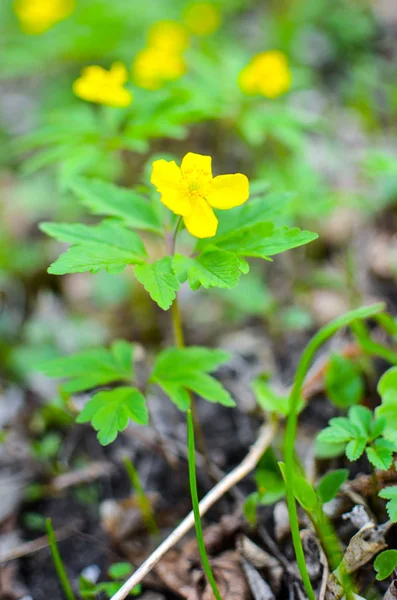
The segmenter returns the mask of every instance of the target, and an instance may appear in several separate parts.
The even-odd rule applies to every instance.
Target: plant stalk
[[[59,581],[63,590],[65,596],[67,600],[76,600],[76,599],[71,586],[61,557],[59,551],[54,530],[53,528],[51,519],[47,517],[46,522],[46,528],[52,557]]]
[[[304,586],[309,600],[316,600],[308,572],[300,534],[297,509],[293,487],[293,479],[295,464],[294,457],[300,399],[305,378],[315,355],[317,351],[324,342],[340,329],[359,319],[363,319],[371,317],[384,309],[384,304],[379,304],[366,307],[351,311],[333,321],[321,329],[310,341],[304,350],[298,365],[293,386],[290,397],[290,405],[286,429],[284,447],[284,455],[286,475],[286,482],[287,502],[293,543],[298,565]]]

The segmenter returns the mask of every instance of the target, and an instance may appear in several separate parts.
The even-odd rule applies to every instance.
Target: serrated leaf
[[[185,380],[185,387],[209,402],[218,403],[228,407],[234,407],[236,405],[229,392],[225,389],[221,383],[206,373],[200,372],[190,372]]]
[[[273,223],[261,223],[251,228],[246,228],[235,231],[226,237],[220,240],[213,240],[213,242],[218,248],[236,253],[237,255],[255,257],[265,259],[288,250],[308,243],[316,239],[318,235],[314,233],[294,228],[283,227],[276,229]]]
[[[392,486],[383,489],[379,493],[379,497],[384,499],[388,499],[390,501],[386,505],[386,509],[388,513],[389,517],[392,522],[397,522],[397,486]]]
[[[317,493],[321,502],[324,503],[331,501],[337,494],[340,488],[347,479],[350,472],[346,469],[339,469],[326,474],[320,481],[317,487]]]
[[[98,439],[102,445],[107,445],[116,439],[118,432],[123,431],[128,425],[129,420],[131,419],[140,424],[144,425],[148,423],[148,413],[144,396],[136,388],[128,387],[119,387],[112,390],[99,392],[92,396],[76,419],[77,423],[83,423],[91,421],[93,427],[98,433]]]
[[[222,217],[219,222],[217,233],[210,243],[218,244],[218,240],[221,240],[237,230],[244,228],[249,229],[258,224],[265,223],[272,221],[284,212],[294,195],[287,192],[275,192],[277,193],[263,194],[257,197],[251,197],[248,202],[230,211],[222,213]],[[202,239],[197,246],[204,247],[209,243]],[[251,182],[250,187],[252,193],[255,193],[254,189],[255,187],[254,182]]]
[[[339,354],[332,354],[325,375],[325,385],[327,393],[334,404],[339,407],[348,407],[359,403],[363,396],[364,392],[364,384],[362,378],[358,369],[352,361]]]
[[[374,562],[374,568],[377,573],[376,579],[380,581],[385,579],[392,575],[394,571],[397,567],[397,550],[391,549],[393,550],[386,550],[380,553],[376,558]]]
[[[69,186],[78,197],[83,204],[91,210],[92,214],[118,217],[131,227],[143,230],[151,231],[157,233],[161,233],[161,224],[158,216],[151,203],[135,191],[96,179],[79,178],[74,181]]]
[[[363,453],[365,449],[367,442],[366,438],[357,438],[350,441],[347,445],[345,451],[347,458],[352,462],[353,462],[359,459]]]
[[[153,263],[145,263],[136,265],[134,272],[137,279],[144,287],[154,301],[164,310],[168,310],[176,297],[176,293],[179,288],[179,282],[174,273],[172,266],[172,261],[171,257],[165,257],[162,259],[158,260]]]
[[[110,273],[116,273],[122,271],[127,265],[142,262],[147,255],[144,245],[138,235],[116,222],[110,221],[104,221],[94,226],[79,224],[45,223],[40,224],[41,230],[58,240],[73,245],[49,267],[48,272],[59,275],[69,273],[84,272],[88,271],[95,272],[105,269]]]
[[[383,439],[376,439],[371,447],[367,447],[366,452],[368,459],[372,465],[379,469],[384,470],[388,470],[392,464],[394,451],[396,450],[395,445],[391,442],[387,440]]]
[[[173,260],[173,267],[180,282],[188,280],[191,287],[194,291],[200,285],[207,289],[214,287],[223,288],[231,288],[237,285],[241,274],[239,258],[233,253],[216,249],[210,249],[196,258],[190,258],[176,255]]]
[[[344,417],[335,417],[329,421],[329,426],[319,433],[318,438],[320,441],[332,444],[337,444],[350,441],[353,438],[360,437],[360,432],[359,428]]]
[[[98,386],[120,381],[130,381],[134,378],[133,365],[133,345],[119,339],[113,343],[110,349],[100,348],[92,349],[66,356],[47,360],[35,365],[35,369],[50,377],[69,379],[62,387],[67,393],[75,393],[91,389]]]
[[[169,348],[158,355],[150,380],[161,386],[175,404],[182,410],[186,410],[190,404],[188,400],[189,395],[180,390],[191,390],[210,402],[217,402],[229,406],[235,405],[229,393],[217,380],[210,376],[208,372],[214,371],[219,365],[227,361],[230,357],[229,353],[219,350],[214,350],[198,347],[183,348]]]
[[[362,406],[354,406],[349,409],[348,416],[349,420],[359,429],[360,435],[369,439],[373,417],[372,411],[366,407]]]

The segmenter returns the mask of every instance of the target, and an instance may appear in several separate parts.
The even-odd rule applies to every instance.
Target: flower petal
[[[161,194],[161,202],[176,214],[181,215],[187,215],[191,210],[191,202],[184,190],[181,172],[175,161],[166,161],[163,159],[154,161],[152,168],[151,183],[155,185],[157,189]]]
[[[212,174],[211,163],[212,159],[210,156],[206,156],[189,152],[185,156],[182,161],[181,166],[181,170],[183,177],[190,181],[194,180],[203,179],[207,181],[212,178]]]
[[[218,225],[218,221],[212,209],[204,199],[199,198],[195,201],[190,213],[184,217],[185,226],[192,235],[198,238],[206,238],[213,237],[216,233]]]
[[[180,169],[174,161],[167,161],[163,159],[153,161],[151,177],[151,183],[156,187],[159,192],[162,192],[166,188],[176,188],[181,185],[182,178]]]
[[[215,177],[212,181],[209,193],[206,197],[207,201],[212,207],[220,209],[229,209],[243,204],[249,197],[249,182],[247,177],[242,174],[233,174],[231,175],[222,175]]]

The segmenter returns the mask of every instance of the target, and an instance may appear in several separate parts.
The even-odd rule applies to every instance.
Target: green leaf
[[[140,237],[135,233],[114,221],[104,221],[94,226],[79,224],[43,223],[39,226],[42,231],[60,241],[73,244],[70,248],[55,261],[48,269],[49,273],[60,275],[68,273],[84,272],[89,271],[95,273],[105,268],[109,273],[119,273],[128,265],[143,262],[147,254]]]
[[[122,431],[128,426],[129,418],[140,424],[144,425],[148,423],[148,413],[144,396],[136,388],[128,387],[119,387],[112,390],[98,392],[89,400],[79,415],[76,420],[79,424],[91,421],[93,428],[98,431],[98,439],[102,445],[108,445],[116,439],[118,432]]]
[[[349,409],[348,415],[349,419],[359,430],[362,437],[370,438],[371,428],[373,418],[373,414],[371,410],[366,407],[362,406],[354,406]]]
[[[317,487],[317,493],[319,498],[322,503],[330,502],[337,494],[340,488],[347,479],[350,472],[346,469],[339,469],[326,474],[320,481]]]
[[[397,522],[397,486],[391,486],[384,489],[380,491],[379,496],[384,499],[388,499],[389,501],[386,506],[389,517],[392,522]]]
[[[373,444],[373,446],[367,447],[366,452],[368,459],[372,465],[379,469],[384,470],[388,470],[392,463],[393,459],[393,455],[396,450],[396,445],[390,441],[385,439],[376,439]]]
[[[70,379],[63,387],[66,392],[73,393],[91,389],[98,386],[121,381],[130,381],[134,379],[133,364],[133,346],[127,342],[120,340],[113,343],[110,350],[103,348],[91,349],[68,356],[47,360],[37,364],[36,369],[49,377],[64,378]]]
[[[186,388],[194,392],[199,396],[210,402],[217,403],[230,407],[236,406],[236,404],[227,390],[215,379],[206,373],[198,372],[191,372],[184,379],[184,384]]]
[[[350,441],[350,440],[360,436],[360,429],[347,418],[345,417],[335,417],[329,421],[329,426],[319,433],[318,440],[331,444],[337,444]]]
[[[349,460],[353,462],[359,459],[363,453],[367,444],[367,439],[363,438],[357,438],[350,441],[347,445],[345,451],[346,455]]]
[[[335,405],[342,408],[351,406],[359,403],[363,397],[364,393],[364,384],[359,371],[352,361],[339,354],[332,354],[325,376],[325,385],[327,393],[330,398]]]
[[[151,381],[158,384],[177,406],[182,410],[186,410],[190,405],[188,390],[194,392],[210,402],[216,402],[228,406],[234,406],[235,404],[228,391],[215,379],[208,374],[230,358],[230,354],[219,350],[214,350],[198,347],[191,347],[183,349],[171,348],[160,353],[157,357],[151,377]]]
[[[108,574],[111,579],[122,579],[126,578],[131,574],[134,569],[131,563],[127,562],[119,562],[111,564],[108,570]]]
[[[240,261],[234,253],[215,249],[210,249],[196,258],[190,258],[179,255],[176,255],[173,260],[173,266],[179,281],[184,282],[187,278],[191,288],[194,290],[201,285],[207,289],[214,287],[223,288],[231,288],[237,285],[241,274],[240,267]]]
[[[287,227],[283,227],[276,229],[273,223],[261,223],[251,228],[244,228],[231,233],[226,237],[220,240],[213,240],[213,242],[218,248],[236,253],[238,255],[256,257],[266,259],[271,256],[308,243],[318,238],[317,234],[295,228],[291,229]]]
[[[389,392],[393,392],[397,395],[397,365],[387,370],[380,379],[378,383],[377,390],[379,394],[382,398]]]
[[[81,177],[73,181],[70,185],[70,187],[84,205],[89,208],[92,214],[118,217],[123,220],[126,224],[134,228],[151,231],[157,233],[161,233],[161,222],[151,203],[135,191],[125,188],[97,179],[89,179]]]
[[[328,443],[318,439],[318,436],[315,441],[315,456],[320,459],[334,458],[344,455],[345,451],[346,444],[342,442],[337,444]]]
[[[245,229],[249,229],[256,225],[264,223],[268,223],[284,213],[293,198],[294,194],[283,192],[275,192],[277,193],[263,194],[257,197],[251,197],[248,202],[227,212],[223,212],[220,219],[216,236],[209,242],[218,245],[218,241],[224,238],[238,230]],[[206,240],[201,240],[198,245],[202,248],[209,243]],[[251,182],[250,187],[254,194],[254,182]]]
[[[315,509],[318,503],[318,498],[316,492],[313,487],[303,476],[296,472],[295,471],[293,479],[293,489],[294,495],[296,499],[302,507],[302,508],[310,513]],[[285,464],[281,462],[279,464],[284,480],[286,479],[285,468]]]
[[[174,273],[172,266],[172,261],[171,257],[165,257],[150,264],[146,263],[136,265],[134,272],[136,278],[144,287],[154,301],[164,310],[168,310],[176,297],[176,293],[179,288],[179,282]]]
[[[256,399],[259,405],[264,411],[278,414],[282,416],[287,416],[289,413],[289,396],[281,396],[274,391],[269,383],[269,379],[266,374],[262,375],[255,379],[251,385]],[[303,408],[303,402],[301,401],[299,409]]]
[[[380,553],[376,558],[374,562],[374,568],[377,573],[376,579],[381,581],[387,578],[392,575],[394,571],[397,567],[397,550],[387,550]]]

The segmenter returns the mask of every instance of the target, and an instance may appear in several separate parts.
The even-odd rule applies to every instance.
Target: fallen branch
[[[257,440],[241,463],[212,488],[199,504],[200,513],[201,517],[227,492],[255,468],[261,457],[273,440],[278,429],[278,424],[275,419],[269,423],[262,426]],[[153,568],[159,561],[175,544],[181,540],[184,536],[194,525],[194,516],[192,510],[179,525],[160,545],[134,573],[110,600],[124,600],[132,590]]]

